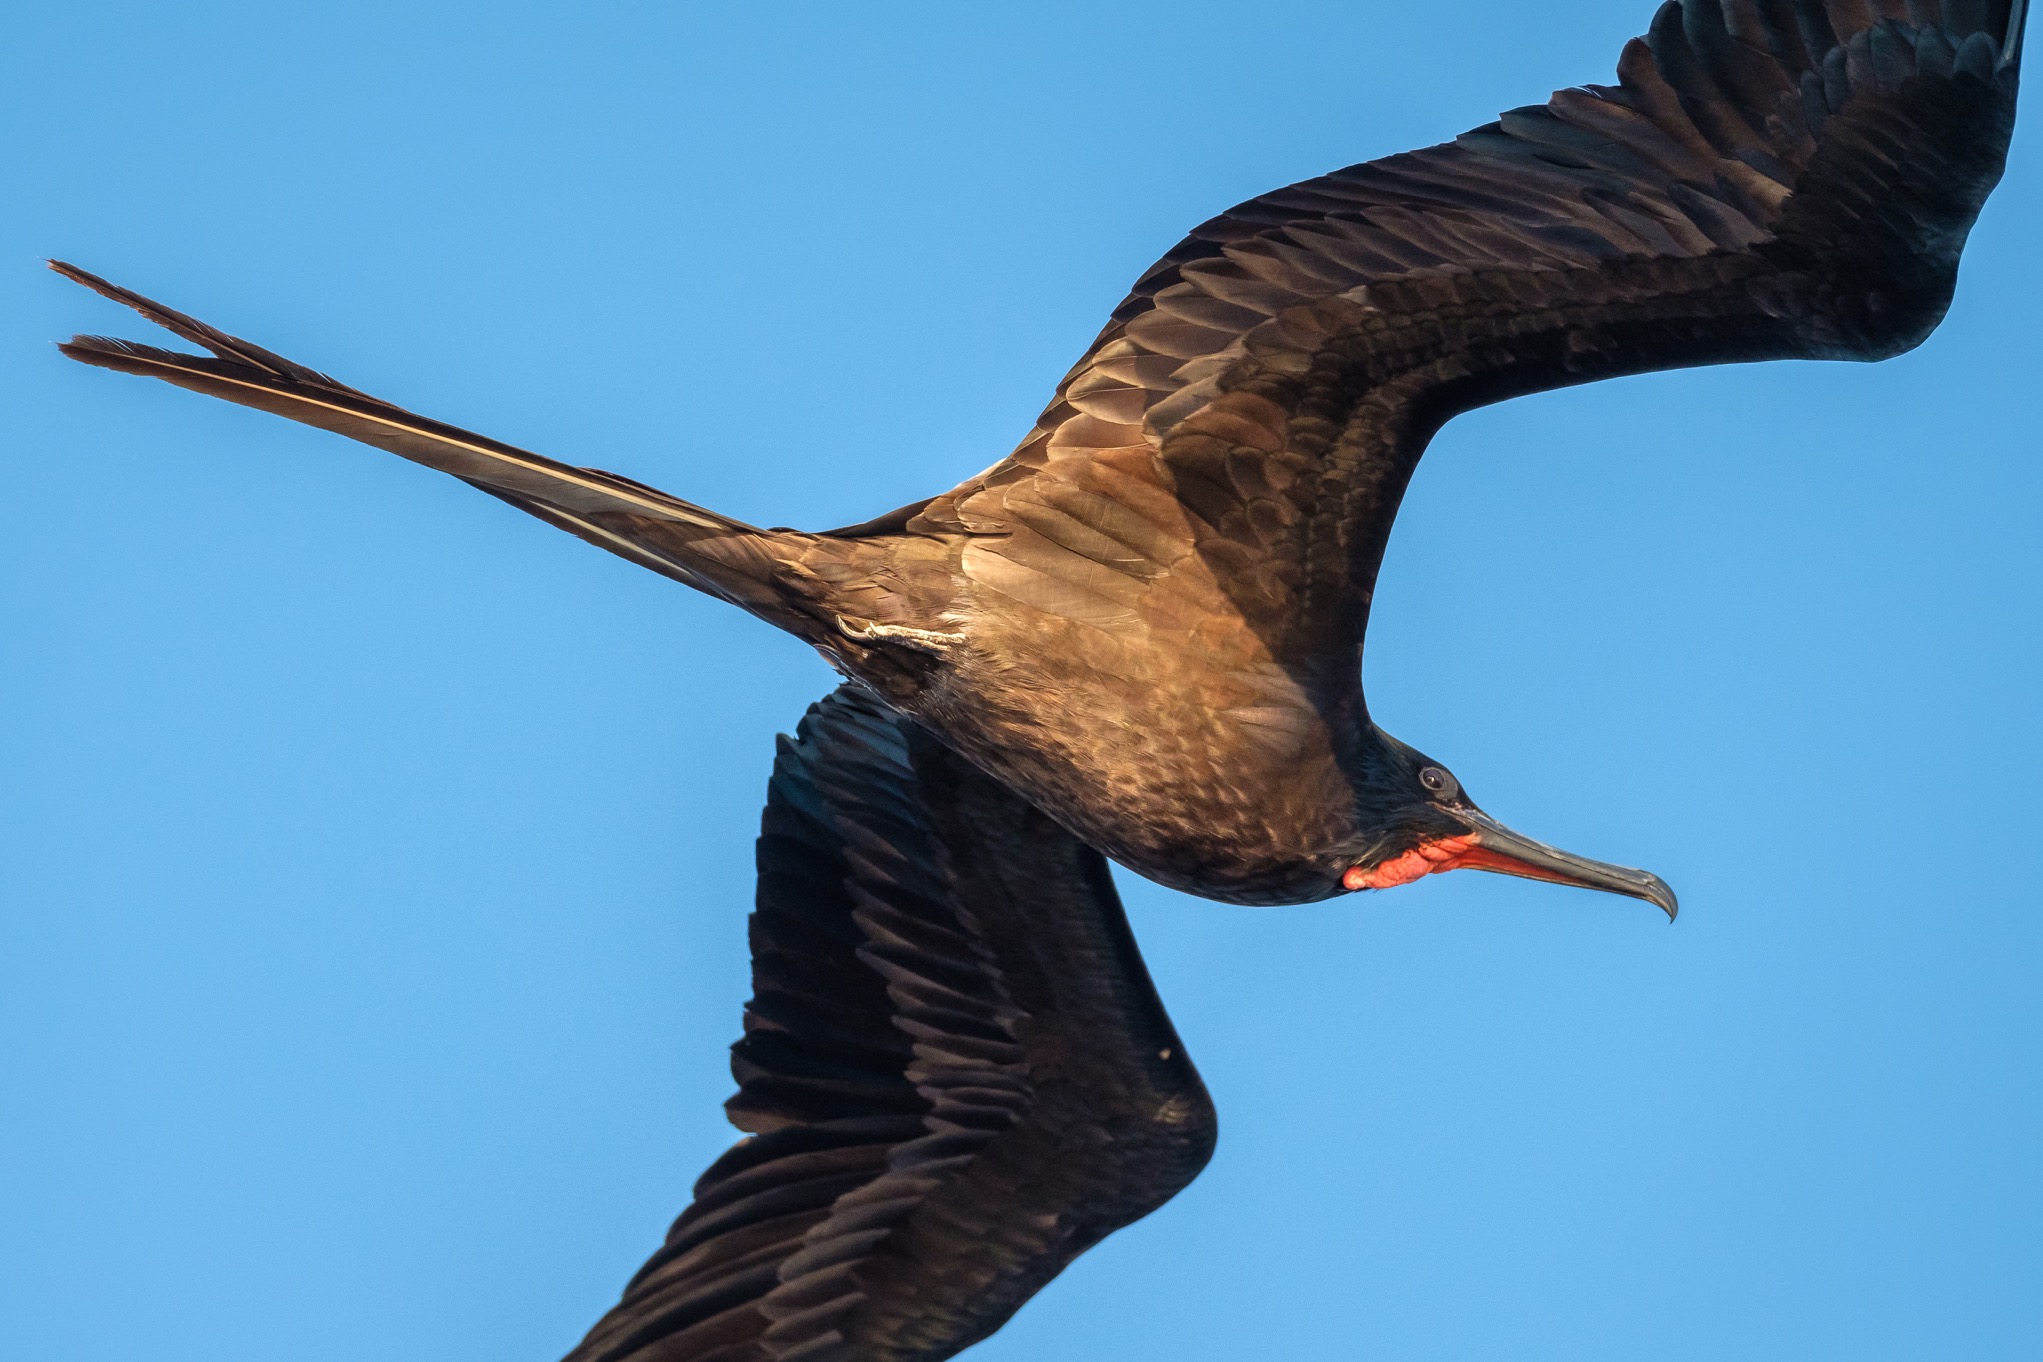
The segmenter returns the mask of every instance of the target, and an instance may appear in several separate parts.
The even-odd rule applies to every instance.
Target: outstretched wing
[[[1205,1165],[1215,1134],[1211,1105],[1149,982],[1102,857],[862,691],[847,686],[811,710],[794,741],[783,739],[764,814],[757,909],[751,923],[755,989],[732,1065],[741,1088],[727,1105],[733,1124],[751,1133],[702,1175],[695,1200],[613,1309],[571,1355],[572,1362],[851,1362],[944,1358],[989,1334],[1083,1250],[1165,1202]]]
[[[1432,433],[1453,414],[1515,394],[1658,368],[1781,357],[1880,358],[1918,343],[1944,315],[1964,238],[2002,169],[2013,118],[2025,0],[1682,0],[1661,6],[1647,36],[1625,47],[1615,86],[1574,87],[1443,145],[1341,170],[1246,202],[1201,226],[1143,276],[1016,453],[950,493],[874,525],[972,537],[961,567],[980,588],[1079,622],[1183,613],[1169,590],[1222,592],[1283,663],[1358,645],[1384,543],[1407,481]]]

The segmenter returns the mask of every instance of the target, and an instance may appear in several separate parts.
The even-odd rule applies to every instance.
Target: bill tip
[[[1653,875],[1650,879],[1650,885],[1643,897],[1662,909],[1671,925],[1677,919],[1679,910],[1678,898],[1672,888],[1664,881]]]

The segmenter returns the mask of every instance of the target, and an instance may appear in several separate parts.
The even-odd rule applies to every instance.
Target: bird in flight
[[[709,1168],[666,1241],[570,1358],[583,1362],[936,1362],[988,1335],[1083,1250],[1165,1202],[1199,1172],[1214,1145],[1213,1107],[1150,984],[1114,891],[1107,859],[1187,892],[1243,904],[1295,904],[1469,867],[1634,895],[1675,913],[1675,895],[1657,876],[1568,854],[1512,831],[1479,808],[1448,770],[1371,722],[1358,666],[1377,572],[1401,495],[1432,434],[1456,414],[1516,395],[1654,369],[1772,358],[1884,359],[1922,342],[1947,311],[1965,238],[2002,170],[2013,124],[2026,0],[1676,0],[1622,51],[1615,84],[1571,88],[1444,144],[1351,167],[1255,198],[1205,222],[1141,276],[1014,452],[951,490],[859,524],[820,533],[750,526],[618,475],[565,464],[400,409],[67,264],[53,267],[206,350],[202,356],[100,337],[76,337],[64,353],[326,428],[445,472],[598,546],[748,610],[818,649],[848,680],[783,741],[768,790],[751,933],[753,980],[728,1113],[747,1137]]]

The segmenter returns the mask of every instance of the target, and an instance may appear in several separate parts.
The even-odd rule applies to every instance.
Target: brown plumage
[[[710,1170],[670,1241],[575,1356],[587,1359],[940,1359],[984,1335],[1082,1248],[1163,1201],[1196,1172],[1212,1143],[1210,1108],[1140,968],[1100,855],[1191,892],[1244,903],[1293,903],[1467,865],[1613,890],[1675,907],[1656,877],[1576,858],[1508,832],[1469,801],[1453,777],[1370,722],[1357,667],[1378,566],[1404,488],[1431,435],[1454,414],[1517,394],[1657,368],[1771,358],[1884,358],[1920,342],[1944,316],[1966,234],[2001,172],[2014,115],[2025,0],[1688,0],[1665,5],[1620,60],[1617,85],[1573,88],[1443,145],[1350,168],[1251,200],[1202,225],[1143,276],[1014,453],[949,492],[859,525],[819,534],[751,527],[611,474],[573,467],[415,416],[68,266],[57,268],[211,351],[211,358],[82,336],[65,353],[323,426],[447,472],[609,550],[737,604],[815,646],[856,683],[819,707],[777,765],[762,838],[754,981],[732,1117],[757,1135]]]
[[[695,1204],[572,1358],[942,1357],[992,1331],[1049,1278],[1101,1237],[1164,1203],[1205,1165],[1216,1133],[1210,1103],[1146,976],[1103,857],[863,690],[848,685],[816,707],[776,760],[759,847],[759,898],[751,926],[755,985],[733,1066],[741,1088],[726,1106],[734,1124],[756,1136],[734,1148],[697,1183]]]

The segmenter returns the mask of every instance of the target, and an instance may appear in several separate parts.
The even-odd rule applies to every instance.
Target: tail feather
[[[790,616],[789,567],[810,535],[760,529],[614,474],[567,464],[401,409],[68,264],[52,261],[49,267],[211,352],[208,357],[98,336],[78,336],[58,348],[81,363],[150,377],[344,435],[461,479],[607,550],[739,605],[799,634],[810,633],[810,611]]]

